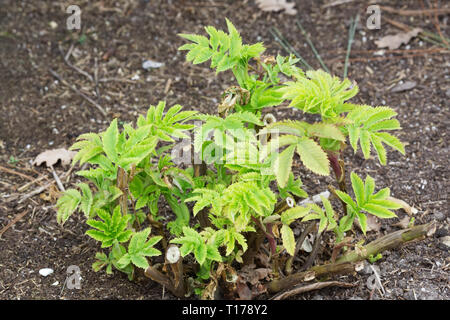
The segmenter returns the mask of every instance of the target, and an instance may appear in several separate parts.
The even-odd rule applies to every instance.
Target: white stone
[[[39,270],[39,274],[44,277],[46,277],[54,272],[54,270],[50,268],[44,268]]]
[[[146,70],[150,69],[159,68],[165,65],[164,64],[164,63],[157,62],[152,60],[147,60],[143,62],[142,67],[142,68]]]

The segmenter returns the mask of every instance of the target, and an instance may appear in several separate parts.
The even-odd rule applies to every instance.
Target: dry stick
[[[46,178],[45,176],[41,176],[37,178],[32,181],[29,182],[18,188],[17,191],[21,192],[25,190],[30,186],[33,184],[34,184]]]
[[[317,232],[316,239],[312,250],[307,260],[303,266],[302,266],[301,270],[306,270],[312,266],[314,262],[315,259],[319,253],[320,244],[323,232]]]
[[[18,204],[22,203],[24,201],[29,198],[33,196],[41,193],[55,183],[55,181],[52,181],[40,187],[25,195],[18,201]]]
[[[331,7],[336,6],[343,4],[346,4],[354,1],[356,0],[338,0],[334,1],[328,4],[322,6],[321,8],[323,9]]]
[[[378,57],[358,58],[350,58],[348,62],[361,61],[382,60],[397,59],[401,59],[410,57],[423,56],[427,54],[431,54],[448,53],[449,51],[444,48],[437,48],[433,47],[428,49],[406,50],[388,50],[384,51],[385,54],[402,53],[416,53],[411,55],[391,56]],[[367,54],[374,53],[380,51],[379,48],[378,50],[356,51],[351,51],[356,54]],[[328,63],[343,62],[346,60],[339,58],[330,59],[326,60]]]
[[[292,266],[294,258],[296,257],[304,242],[308,234],[312,232],[316,224],[316,222],[315,221],[311,221],[305,228],[304,230],[298,239],[295,246],[294,255],[288,258],[288,259],[285,266],[285,270],[287,274],[291,274],[292,272]]]
[[[288,291],[279,294],[271,298],[270,300],[280,300],[285,299],[289,297],[307,292],[313,291],[332,286],[342,287],[347,288],[356,286],[356,284],[349,283],[336,281],[329,281],[327,282],[320,282],[307,285],[301,286],[296,287]]]
[[[61,47],[60,45],[59,48],[59,49],[64,58],[64,62],[71,68],[73,69],[87,78],[92,82],[94,82],[93,77],[89,74],[76,66],[70,63],[69,59],[71,55],[74,45],[72,44],[68,51],[68,52],[65,56]]]
[[[98,59],[96,56],[94,60],[95,62],[94,79],[95,85],[95,89],[98,101],[101,102],[101,98],[99,88],[98,70]]]
[[[437,12],[435,12],[434,15],[434,23],[440,37],[445,44],[445,45],[449,46],[449,44],[446,40],[441,30],[439,21]],[[437,0],[436,1],[436,7],[438,7],[438,5]]]
[[[279,30],[277,28],[274,27],[268,31],[273,35],[275,39],[288,53],[293,54],[295,55],[306,68],[306,69],[311,70],[313,69],[306,61],[292,46],[283,36]]]
[[[22,203],[22,202],[31,197],[37,194],[39,194],[41,193],[55,183],[55,181],[52,181],[36,189],[29,193],[24,195],[18,202],[18,204]],[[71,172],[71,170],[70,170],[63,175],[63,179],[67,177]]]
[[[26,215],[29,211],[30,210],[27,210],[23,212],[14,217],[12,221],[10,223],[0,230],[0,237],[2,236],[4,232],[5,232],[16,223]]]
[[[54,169],[52,165],[50,167],[52,171],[53,176],[57,184],[57,185],[61,192],[65,192],[65,189],[59,177]]]
[[[320,55],[313,44],[305,30],[301,24],[299,19],[296,20],[297,25],[301,31],[311,49],[318,60],[320,64],[324,69],[326,72],[331,73],[330,71],[323,61]]]
[[[107,115],[107,114],[105,110],[96,102],[81,92],[75,87],[70,84],[65,80],[56,72],[49,68],[49,72],[62,83],[68,87],[73,91],[79,95],[90,103],[94,105],[102,114],[106,119]]]
[[[68,61],[68,60],[70,57],[72,53],[74,47],[73,43],[69,48],[69,49],[64,57],[64,60],[67,61]],[[60,51],[62,52],[62,48],[59,46]]]
[[[380,6],[381,9],[387,12],[405,16],[419,16],[425,14],[430,14],[445,15],[450,13],[450,8],[427,9],[421,10],[404,10],[390,7],[386,6]]]
[[[371,242],[358,251],[353,250],[338,259],[336,263],[315,266],[306,271],[296,273],[281,279],[276,279],[268,283],[266,287],[269,292],[274,293],[281,291],[305,281],[307,281],[324,276],[328,276],[336,274],[347,274],[362,269],[361,261],[366,259],[371,255],[375,255],[383,251],[395,248],[401,245],[414,240],[432,236],[436,230],[436,226],[435,222],[425,224],[416,226],[406,229],[397,231],[382,237]]]
[[[437,51],[432,51],[419,54],[415,54],[399,56],[382,57],[362,58],[355,58],[349,59],[349,62],[358,62],[377,61],[394,60],[398,60],[416,57],[423,57],[427,54],[434,54],[449,53],[450,51],[448,50],[435,50]],[[336,60],[332,59],[334,60],[330,60],[326,61],[329,62],[344,61],[342,60]]]
[[[450,39],[444,37],[442,40],[440,36],[433,33],[432,32],[422,31],[418,36],[421,40],[429,42],[443,47],[448,49],[450,47],[438,41],[443,41],[444,39],[448,42]],[[397,21],[392,20],[388,18],[383,18],[384,20],[385,21],[401,30],[408,32],[412,30],[412,28],[407,25]]]
[[[362,269],[364,264],[360,262],[345,262],[347,263],[321,265],[313,267],[306,271],[300,272],[293,274],[281,279],[277,279],[273,280],[266,285],[268,292],[272,293],[276,293],[304,282],[310,281],[323,276],[328,276],[340,274],[349,274]]]
[[[17,175],[26,179],[31,180],[29,181],[34,181],[34,178],[31,177],[26,175],[19,172],[17,172],[11,169],[6,168],[2,166],[0,166],[0,170],[4,171],[11,174]]]

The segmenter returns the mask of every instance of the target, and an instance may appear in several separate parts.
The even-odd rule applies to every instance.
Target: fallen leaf
[[[268,280],[272,273],[272,268],[256,268],[255,264],[250,264],[243,267],[238,273],[238,279],[236,285],[236,291],[239,296],[239,300],[249,300],[265,292],[266,292],[266,288],[260,281],[264,279]]]
[[[244,280],[240,277],[239,278],[236,284],[236,291],[239,296],[238,300],[251,300],[253,297],[252,292]]]
[[[403,217],[405,218],[399,219],[401,220],[397,223],[392,225],[394,226],[401,227],[399,228],[405,229],[409,227],[410,217],[408,216]]]
[[[283,10],[285,11],[283,12],[290,15],[294,15],[298,12],[296,11],[298,10],[294,9],[295,3],[288,2],[285,0],[256,0],[256,3],[261,10],[264,11],[269,12],[273,11],[277,12]]]
[[[48,193],[42,193],[39,197],[43,200],[48,202],[55,203],[58,198],[59,198],[60,194],[59,190],[58,189],[55,185],[53,185],[48,189]]]
[[[75,156],[76,152],[74,151],[69,151],[65,149],[61,148],[59,149],[54,149],[45,151],[41,153],[37,156],[33,162],[34,165],[39,166],[43,163],[45,162],[47,167],[53,166],[55,164],[60,160],[62,165],[66,165],[70,164],[71,160]]]
[[[403,44],[407,44],[412,38],[417,37],[417,35],[423,30],[420,28],[416,28],[408,32],[399,33],[395,35],[392,35],[386,36],[380,39],[375,41],[375,45],[376,44],[378,48],[383,48],[387,47],[391,50],[393,50],[397,49]]]
[[[390,90],[393,92],[401,92],[411,90],[416,87],[417,83],[418,82],[412,81],[407,81],[405,82],[404,82],[395,86]]]
[[[262,252],[258,252],[260,253],[256,254],[255,259],[260,262],[260,264],[268,268],[270,268],[271,267],[270,260],[269,256]]]
[[[367,217],[366,224],[367,222],[367,227],[366,231],[372,231],[379,232],[381,227],[381,224],[376,216],[372,215],[368,215]]]
[[[310,252],[312,251],[312,245],[314,242],[314,235],[309,233],[302,244],[301,249],[302,250],[309,253]]]
[[[251,264],[245,266],[238,272],[239,276],[242,280],[244,280],[254,286],[255,285],[259,283],[259,281],[267,277],[272,273],[272,269],[268,268],[256,268],[255,264]]]

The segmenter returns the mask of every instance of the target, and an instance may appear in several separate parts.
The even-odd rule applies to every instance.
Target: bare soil
[[[356,80],[361,90],[354,102],[390,106],[398,112],[403,129],[398,137],[407,144],[405,157],[395,152],[388,153],[388,166],[382,168],[376,159],[364,160],[361,154],[348,153],[346,160],[357,173],[375,177],[378,187],[391,186],[392,194],[417,208],[416,224],[437,220],[438,229],[434,237],[387,252],[378,263],[384,291],[367,288],[369,274],[341,277],[358,285],[352,289],[329,288],[295,297],[302,299],[450,299],[449,248],[441,242],[449,231],[448,199],[449,154],[448,141],[450,84],[448,51],[433,51],[433,45],[416,38],[398,51],[376,55],[375,39],[400,31],[384,21],[385,17],[436,33],[434,20],[426,15],[412,17],[383,12],[381,30],[368,30],[365,25],[367,0],[320,9],[327,1],[297,0],[298,16],[260,11],[253,1],[197,1],[179,0],[30,1],[2,0],[0,9],[0,165],[10,171],[0,170],[0,230],[23,211],[28,213],[0,237],[0,299],[174,299],[162,287],[148,280],[129,282],[124,274],[116,272],[110,277],[103,272],[95,273],[90,269],[99,245],[83,233],[87,230],[82,215],[74,215],[62,228],[56,224],[54,207],[57,189],[53,187],[20,203],[21,196],[53,180],[51,171],[43,167],[33,167],[30,162],[39,153],[48,149],[70,146],[81,133],[104,130],[113,117],[132,122],[151,105],[165,99],[169,106],[178,103],[190,109],[214,113],[222,91],[232,84],[230,73],[222,73],[216,78],[206,63],[195,66],[185,62],[184,53],[176,50],[183,42],[178,33],[201,33],[207,24],[225,29],[225,16],[240,30],[245,43],[264,42],[270,54],[286,54],[268,31],[276,26],[314,68],[321,68],[295,24],[296,17],[300,19],[318,50],[334,74],[342,75],[350,19],[359,12],[363,23],[357,30],[349,70],[349,78]],[[82,31],[66,30],[66,6],[75,3],[81,7]],[[326,190],[329,181],[303,172],[306,188],[311,195]],[[70,290],[64,284],[70,264],[81,268],[82,288]],[[106,118],[90,103],[51,75],[50,68],[106,110]],[[406,9],[421,9],[421,0],[379,1],[383,5]],[[371,239],[396,230],[395,219],[383,222],[380,232],[368,234]],[[302,113],[281,107],[275,113],[278,118],[301,119]],[[414,81],[417,85],[411,90],[396,93],[391,89],[401,81]],[[64,62],[64,56],[73,44],[73,51],[69,61],[93,77],[93,81]],[[148,59],[165,63],[163,67],[147,71],[142,68],[142,62]],[[439,21],[442,33],[448,37],[448,16],[441,15]],[[53,274],[43,278],[37,271],[46,267],[54,269]],[[70,169],[59,165],[54,168],[60,177]],[[24,190],[19,187],[39,177],[44,177]],[[73,173],[66,189],[78,181]],[[399,211],[399,219],[407,214]]]

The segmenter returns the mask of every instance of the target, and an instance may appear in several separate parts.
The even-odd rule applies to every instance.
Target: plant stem
[[[347,47],[347,51],[345,61],[343,79],[347,78],[348,71],[349,55],[350,57],[351,48],[354,38],[356,30],[357,25],[359,20],[359,14],[358,14],[355,19],[354,22],[352,18],[349,29],[349,38]]]
[[[397,231],[382,237],[371,242],[358,251],[354,250],[340,257],[336,263],[315,266],[305,271],[293,274],[281,279],[276,279],[268,283],[266,287],[270,293],[278,292],[303,282],[324,276],[347,273],[352,273],[360,267],[360,262],[366,259],[371,255],[375,255],[386,250],[392,249],[409,242],[418,239],[432,236],[436,230],[436,226],[435,222],[425,224],[416,226],[406,229]]]
[[[320,233],[318,232],[317,231],[316,238],[313,249],[304,265],[303,265],[301,269],[304,270],[308,269],[309,268],[313,265],[315,259],[319,253],[319,251],[321,239],[323,232]]]

